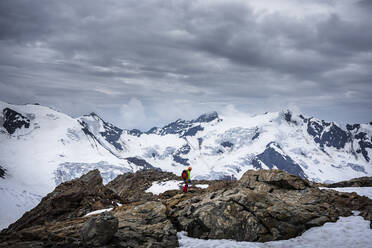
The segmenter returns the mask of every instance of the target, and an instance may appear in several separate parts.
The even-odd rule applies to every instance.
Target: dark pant
[[[191,185],[191,179],[184,179],[184,183],[187,184],[189,184],[190,183]]]

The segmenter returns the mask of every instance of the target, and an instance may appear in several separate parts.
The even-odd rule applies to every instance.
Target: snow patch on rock
[[[172,180],[168,181],[160,182],[157,181],[153,182],[152,186],[145,191],[145,192],[150,193],[157,195],[158,195],[165,192],[165,191],[172,190],[180,189],[180,188],[183,183],[182,181]]]
[[[113,208],[108,208],[106,209],[102,209],[94,211],[91,212],[86,214],[84,217],[87,217],[93,215],[100,214],[102,213],[111,211]]]

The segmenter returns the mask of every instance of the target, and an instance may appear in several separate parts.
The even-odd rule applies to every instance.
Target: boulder
[[[292,190],[290,189],[302,190],[310,186],[310,184],[307,180],[280,170],[248,170],[242,177],[239,181],[242,186],[258,191],[268,191],[281,188],[281,189],[285,189]]]
[[[105,212],[98,216],[93,217],[86,222],[81,230],[81,238],[84,244],[88,246],[99,247],[106,244],[110,242],[118,229],[118,219],[110,213]]]
[[[146,202],[137,202],[119,207],[113,214],[119,219],[119,229],[116,235],[117,241],[121,247],[178,247],[177,231],[170,220],[167,215],[167,208],[163,203],[156,201],[150,201]]]

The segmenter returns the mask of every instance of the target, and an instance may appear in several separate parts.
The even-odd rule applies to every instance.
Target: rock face
[[[201,131],[205,129],[199,124],[203,123],[207,123],[216,120],[220,121],[221,120],[218,115],[217,112],[212,112],[207,114],[202,115],[196,119],[194,120],[188,121],[179,119],[161,128],[154,127],[150,129],[150,130],[145,133],[150,134],[157,134],[161,135],[172,134],[178,134],[180,137],[193,136],[199,131]]]
[[[205,189],[190,188],[189,192],[185,194],[178,190],[171,190],[159,195],[144,192],[155,181],[179,179],[176,175],[152,170],[138,172],[134,174],[125,174],[117,178],[106,187],[99,183],[101,179],[97,171],[93,171],[78,179],[60,185],[36,207],[0,234],[0,247],[133,247],[178,247],[177,231],[186,231],[189,236],[206,239],[232,239],[242,241],[254,241],[261,242],[293,238],[301,234],[309,228],[322,225],[326,222],[337,220],[339,216],[350,216],[352,210],[358,210],[365,219],[372,220],[372,199],[359,196],[355,193],[344,193],[326,189],[320,190],[313,183],[294,175],[278,170],[247,171],[239,181],[208,181],[209,187]],[[123,205],[114,207],[112,211],[96,216],[81,217],[86,213],[86,209],[98,201],[107,203],[117,199],[113,191],[120,195]],[[86,188],[93,188],[93,181],[98,185],[93,191],[98,191],[94,194]],[[92,196],[76,200],[83,192]],[[86,201],[90,203],[73,205],[73,202]],[[49,208],[52,201],[54,212]],[[109,205],[102,204],[101,209]]]
[[[119,230],[116,236],[117,238],[116,243],[122,247],[178,247],[177,231],[170,220],[167,215],[167,209],[165,205],[158,201],[150,201],[146,202],[138,202],[122,206],[115,211],[114,214],[119,220]]]
[[[102,183],[102,179],[98,170],[93,170],[79,178],[59,185],[53,192],[48,194],[35,208],[27,212],[17,221],[9,226],[6,230],[7,233],[11,233],[34,225],[42,225],[49,222],[55,221],[59,221],[73,218],[80,217],[91,211],[104,208],[113,207],[117,204],[113,202],[118,202],[120,198],[109,189],[106,188]]]
[[[146,160],[135,157],[129,157],[125,159],[131,164],[133,164],[144,170],[157,169],[146,161]],[[159,171],[161,170],[159,169],[158,169]]]
[[[282,151],[281,147],[277,144],[271,141],[266,147],[265,151],[262,153],[257,155],[252,161],[253,166],[258,169],[263,169],[262,165],[265,165],[271,169],[276,167],[287,172],[301,177],[306,178],[305,174],[301,167],[294,161]]]
[[[110,213],[104,213],[100,215],[92,218],[86,223],[84,225],[81,230],[81,238],[86,246],[90,246],[99,247],[106,244],[111,241],[114,235],[118,229],[118,219]]]
[[[343,181],[327,185],[327,187],[333,188],[340,187],[372,187],[372,177],[359,177],[361,178],[357,178],[346,181]]]
[[[23,127],[28,128],[30,127],[30,120],[26,117],[19,113],[9,108],[5,108],[3,111],[4,120],[3,122],[3,126],[7,131],[9,134],[13,134],[16,130]]]
[[[298,177],[279,171],[265,171],[249,171],[242,177],[237,186],[212,192],[205,195],[199,195],[185,201],[176,202],[174,198],[169,200],[170,214],[178,229],[187,231],[189,236],[208,239],[232,239],[242,241],[257,241],[262,242],[274,240],[287,239],[298,236],[310,227],[321,225],[328,221],[336,221],[339,215],[351,215],[350,210],[341,206],[337,207],[332,202],[334,198],[331,193],[310,187],[310,183]]]
[[[1,166],[0,167],[0,178],[5,178],[6,173],[6,169]]]

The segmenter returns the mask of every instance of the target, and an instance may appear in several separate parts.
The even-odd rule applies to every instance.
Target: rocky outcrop
[[[88,246],[99,247],[108,243],[112,240],[114,236],[118,229],[118,219],[110,213],[104,213],[100,215],[92,218],[87,221],[84,225],[81,230],[81,238],[84,244],[84,245]]]
[[[120,198],[109,189],[102,184],[102,179],[98,170],[93,170],[77,179],[60,184],[53,192],[48,194],[35,208],[27,212],[17,221],[9,226],[10,227],[4,231],[7,233],[11,233],[35,225],[42,225],[51,222],[64,220],[83,216],[87,213],[96,210],[116,206],[115,202],[119,202]]]
[[[9,108],[5,108],[3,111],[4,120],[3,121],[3,126],[7,131],[9,134],[13,134],[16,130],[22,128],[22,127],[27,128],[31,127],[30,126],[30,119],[29,119],[25,116],[22,115],[22,114],[15,111]]]
[[[191,187],[189,192],[185,194],[180,190],[171,190],[159,195],[144,192],[155,181],[178,179],[178,176],[158,171],[142,171],[132,174],[123,174],[107,186],[116,191],[125,202],[122,206],[115,207],[108,213],[84,217],[80,214],[83,208],[73,209],[71,203],[75,201],[79,185],[89,182],[99,181],[99,172],[93,171],[79,179],[63,184],[41,201],[42,206],[49,206],[45,204],[51,199],[56,199],[55,208],[60,210],[53,214],[48,210],[42,214],[40,205],[31,211],[28,218],[23,217],[0,235],[0,247],[142,247],[178,247],[177,231],[186,231],[189,236],[206,239],[232,239],[242,241],[254,241],[261,242],[293,238],[301,234],[309,228],[322,225],[326,222],[337,220],[339,216],[350,216],[353,210],[358,210],[365,219],[372,220],[372,200],[353,193],[344,193],[326,189],[321,190],[306,180],[279,170],[262,170],[258,171],[247,171],[239,181],[208,181],[209,186],[206,190]],[[86,198],[93,202],[104,195],[95,195],[94,199]],[[113,192],[100,184],[99,190]],[[58,197],[51,197],[66,194],[63,201]],[[87,190],[83,185],[79,188],[83,193]],[[34,221],[30,223],[31,215],[35,215]],[[108,194],[110,201],[115,198]],[[51,215],[56,221],[51,221]]]
[[[0,167],[0,178],[5,178],[6,173],[6,169],[1,166]]]
[[[270,142],[270,143],[266,145],[266,149],[261,153],[255,156],[252,161],[252,165],[257,169],[262,169],[264,165],[270,169],[275,168],[286,171],[289,173],[299,176],[303,178],[307,178],[301,166],[296,163],[290,156],[286,155],[282,148],[278,144],[274,142]]]
[[[254,170],[250,170],[245,173],[239,181],[241,185],[250,189],[262,192],[266,192],[267,191],[271,192],[275,189],[299,190],[303,190],[311,187],[311,183],[307,180],[280,170],[260,170],[256,171]]]
[[[167,209],[165,205],[158,201],[150,201],[146,202],[138,202],[119,207],[113,214],[119,219],[119,229],[117,235],[117,243],[122,247],[178,247],[177,231],[170,220],[167,215]]]
[[[126,173],[117,177],[106,186],[117,194],[121,197],[123,202],[127,203],[139,201],[146,201],[151,200],[157,198],[151,193],[144,192],[151,186],[154,181],[180,180],[180,177],[168,172],[162,172],[158,170],[144,170],[133,173]]]
[[[305,180],[281,171],[265,171],[249,171],[242,177],[237,186],[219,190],[202,195],[195,196],[185,201],[177,201],[176,196],[166,202],[170,210],[169,214],[179,230],[187,231],[189,236],[208,239],[232,239],[242,241],[257,241],[261,242],[292,238],[298,236],[310,227],[319,226],[329,221],[336,221],[339,215],[347,216],[351,214],[350,210],[341,206],[335,206],[332,202],[337,196],[332,193],[314,188]]]
[[[331,188],[342,187],[372,187],[372,177],[359,177],[361,178],[357,178],[346,181],[343,181],[327,185],[325,186]]]

